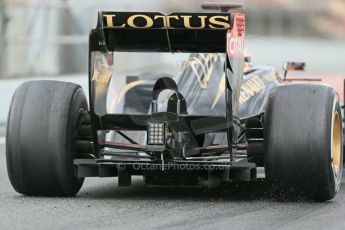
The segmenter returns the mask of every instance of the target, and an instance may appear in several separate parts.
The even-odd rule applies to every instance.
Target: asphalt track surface
[[[32,229],[36,230],[57,229],[147,229],[239,229],[337,229],[341,230],[345,229],[345,187],[343,178],[343,188],[333,201],[318,203],[301,199],[278,201],[271,196],[268,187],[265,183],[258,183],[252,186],[242,185],[237,185],[228,190],[221,190],[209,193],[199,188],[182,188],[146,187],[140,177],[134,178],[132,187],[118,188],[116,179],[87,179],[80,193],[75,198],[56,198],[28,197],[17,194],[12,188],[8,179],[6,168],[4,138],[0,142],[0,230],[21,229]]]

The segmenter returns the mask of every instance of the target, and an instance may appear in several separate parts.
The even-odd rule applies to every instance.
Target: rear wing
[[[98,131],[112,129],[116,127],[121,127],[121,118],[128,119],[123,121],[126,124],[132,124],[135,129],[141,129],[137,126],[139,115],[125,116],[107,113],[106,105],[108,85],[112,75],[111,67],[113,67],[112,52],[174,52],[197,53],[223,53],[226,57],[224,65],[224,71],[226,79],[223,86],[226,106],[224,113],[226,124],[222,124],[228,134],[228,143],[236,143],[240,132],[238,126],[234,125],[239,119],[239,105],[240,87],[243,75],[245,24],[245,15],[241,13],[175,13],[167,15],[154,12],[98,12],[97,28],[91,30],[89,38],[89,90],[90,112],[92,123],[94,148],[98,150]],[[98,52],[103,53],[108,65],[99,65]],[[152,116],[142,116],[145,126],[148,119],[152,119]],[[233,150],[230,144],[229,153]]]
[[[174,13],[167,15],[155,12],[98,12],[98,18],[97,27],[90,32],[90,51],[99,51],[103,52],[114,51],[124,51],[128,52],[132,51],[141,52],[184,52],[225,53],[227,49],[227,35],[229,31],[236,27],[235,19],[238,14],[234,13]],[[237,21],[237,26],[242,26],[244,36],[244,18],[243,24],[239,25]]]

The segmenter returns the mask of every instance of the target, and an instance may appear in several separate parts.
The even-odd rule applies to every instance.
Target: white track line
[[[1,145],[5,144],[5,137],[0,137],[0,143]]]

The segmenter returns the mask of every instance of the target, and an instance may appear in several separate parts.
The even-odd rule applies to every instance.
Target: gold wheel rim
[[[341,161],[341,130],[340,117],[338,112],[335,112],[333,122],[332,150],[332,154],[333,158],[332,160],[333,166],[335,173],[336,176],[338,176],[340,172],[341,166],[342,168]]]

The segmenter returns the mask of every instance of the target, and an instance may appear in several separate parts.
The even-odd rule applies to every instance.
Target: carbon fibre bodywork
[[[107,168],[125,164],[129,167],[125,174],[116,171],[119,178],[129,178],[133,173],[133,164],[146,165],[160,165],[158,171],[165,169],[166,164],[217,166],[221,173],[218,177],[228,182],[233,175],[233,179],[248,180],[256,179],[256,166],[262,166],[263,154],[263,116],[271,90],[282,83],[275,68],[260,66],[251,66],[244,58],[245,15],[240,13],[202,14],[187,14],[183,13],[164,15],[156,13],[120,12],[100,12],[97,27],[90,32],[89,75],[90,117],[92,133],[92,142],[86,145],[93,145],[91,159],[75,159],[78,177],[114,175]],[[164,60],[165,54],[170,53],[169,60],[175,60],[178,53],[185,53],[180,70],[172,74],[164,69],[152,68],[147,71],[140,71],[115,76],[113,69],[120,52],[127,52],[131,57],[136,53],[145,60]],[[204,168],[203,180],[211,180],[210,170]],[[164,123],[163,129],[150,125]],[[149,128],[156,132],[152,138]],[[145,175],[148,171],[142,170],[140,175]],[[241,173],[229,173],[238,169]],[[169,24],[169,20],[174,18],[173,24]],[[219,164],[226,167],[219,169]],[[160,143],[161,135],[164,141]],[[164,21],[157,21],[160,17]]]
[[[219,55],[211,55],[195,54],[190,58],[204,64],[195,69],[189,68],[181,75],[174,78],[181,94],[185,95],[192,91],[196,92],[194,97],[190,97],[186,98],[187,112],[193,114],[207,115],[212,114],[220,116],[224,113],[225,109],[224,83],[225,77],[223,68],[224,64],[224,59]],[[264,113],[268,98],[272,89],[281,84],[278,72],[275,68],[267,66],[252,66],[244,73],[241,85],[239,104],[239,115],[237,118],[237,127],[241,130],[240,135],[244,130],[244,124],[246,119],[259,116]],[[148,81],[133,88],[129,93],[134,92],[139,93],[145,87],[152,91],[155,80]],[[218,144],[226,144],[226,141],[220,141],[220,136],[225,136],[220,134],[216,138],[216,134],[207,135],[207,143]],[[142,101],[141,105],[145,105],[146,113],[150,110],[151,95],[145,97],[143,92],[140,97]],[[125,107],[126,110],[135,110],[139,106],[135,102],[131,104],[127,103]],[[163,101],[159,107],[163,110],[167,108],[166,101]],[[169,98],[171,94],[166,94],[165,97]],[[166,74],[157,74],[156,76],[164,75]],[[202,69],[206,69],[205,73]]]

